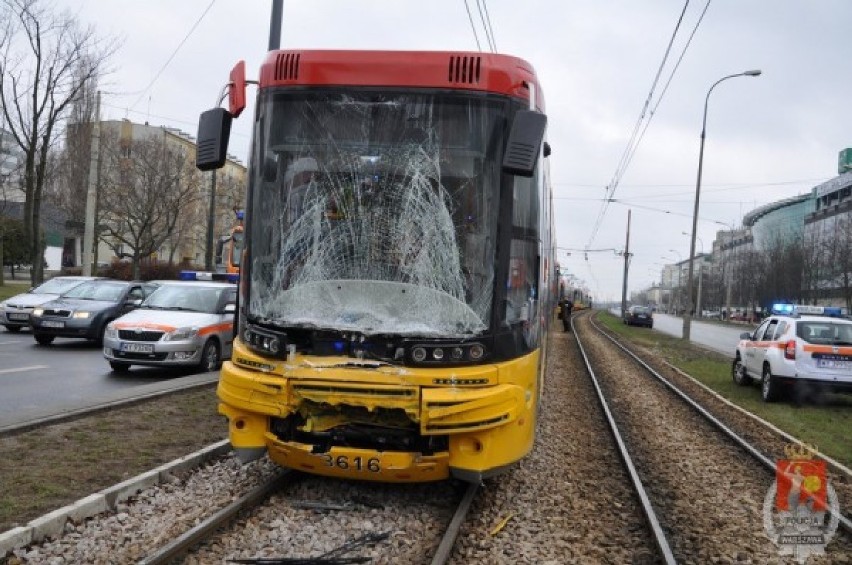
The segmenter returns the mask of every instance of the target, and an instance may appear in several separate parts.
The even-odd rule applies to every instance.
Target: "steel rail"
[[[640,500],[648,524],[652,531],[658,548],[666,564],[673,565],[677,563],[665,534],[633,462],[629,452],[616,424],[582,343],[574,327],[574,321],[573,316],[571,320],[572,333],[579,348],[594,388],[614,439],[618,447],[620,457],[629,474],[635,490]]]
[[[719,430],[752,456],[774,475],[776,468],[776,464],[729,427],[714,416],[697,402],[660,374],[643,360],[596,324],[594,318],[590,318],[590,323],[596,330],[633,359],[653,376],[710,422]],[[840,512],[834,512],[831,508],[827,508],[828,513],[837,518],[842,529],[848,533],[852,533],[852,522]]]
[[[447,563],[451,555],[457,536],[470,508],[473,500],[478,491],[480,485],[477,483],[471,483],[465,492],[447,529],[431,562],[431,565],[443,565]]]
[[[258,504],[279,487],[283,479],[292,473],[288,470],[282,470],[267,481],[213,514],[183,534],[173,540],[152,554],[139,561],[139,565],[163,565],[169,563],[209,537],[221,527],[230,521],[241,511]]]

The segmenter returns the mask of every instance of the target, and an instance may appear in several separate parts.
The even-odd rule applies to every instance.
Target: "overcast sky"
[[[486,5],[499,52],[523,57],[536,67],[546,98],[559,246],[564,249],[624,249],[628,208],[632,209],[630,291],[658,282],[661,264],[687,257],[695,190],[702,114],[708,87],[721,77],[751,69],[762,69],[763,76],[734,78],[717,87],[710,98],[697,249],[709,249],[721,223],[739,225],[743,215],[757,206],[804,192],[837,174],[837,153],[852,143],[852,43],[848,34],[852,3],[848,0],[713,0],[661,102],[658,98],[708,0],[691,0],[650,106],[657,108],[635,153],[593,238],[606,188],[612,181],[642,111],[686,0],[489,0]],[[123,42],[111,61],[115,71],[106,78],[102,116],[180,127],[194,135],[198,114],[214,104],[234,62],[245,58],[250,78],[255,78],[268,45],[270,2],[255,0],[206,0],[65,0],[58,2],[106,36],[118,36]],[[477,45],[463,0],[284,0],[282,48],[477,50]],[[620,299],[623,261],[613,252],[559,252],[562,268],[583,280],[598,299]],[[245,159],[250,139],[250,111],[235,122],[230,151]],[[206,15],[150,88],[145,90],[208,6]],[[488,49],[475,0],[468,0],[482,48]]]

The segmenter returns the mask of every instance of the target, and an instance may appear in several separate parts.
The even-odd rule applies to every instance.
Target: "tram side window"
[[[506,321],[510,323],[535,319],[539,291],[538,286],[539,224],[538,194],[536,190],[537,182],[536,178],[515,177],[514,190],[512,239],[507,287],[507,300]]]

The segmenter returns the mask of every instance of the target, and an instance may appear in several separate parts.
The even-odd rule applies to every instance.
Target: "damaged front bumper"
[[[255,369],[259,362],[240,363],[242,349],[238,343],[233,360],[223,366],[218,391],[220,412],[228,417],[231,442],[238,456],[244,460],[260,457],[266,449],[273,460],[284,466],[326,476],[397,482],[419,482],[445,479],[452,475],[473,482],[500,471],[524,456],[533,445],[536,354],[505,364],[454,369],[455,382],[478,382],[476,386],[434,386],[435,382],[446,382],[446,370],[387,368],[383,370],[334,367],[318,362],[269,365],[262,372]],[[530,373],[529,379],[518,376]]]

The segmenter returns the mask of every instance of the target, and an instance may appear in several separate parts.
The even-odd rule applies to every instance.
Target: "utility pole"
[[[216,188],[217,170],[211,170],[210,194],[209,203],[208,221],[206,237],[205,270],[212,272],[214,268],[213,262],[214,246],[215,220],[216,192]]]
[[[88,177],[83,248],[82,267],[82,275],[87,276],[92,276],[94,267],[96,273],[96,268],[93,264],[94,260],[93,249],[96,244],[95,237],[95,217],[97,194],[97,176],[99,157],[100,117],[100,90],[96,94],[96,103],[94,121],[92,128],[91,149],[91,156]]]
[[[278,50],[280,47],[281,27],[281,23],[283,12],[283,0],[273,0],[270,20],[269,51]]]
[[[624,264],[623,283],[622,292],[621,309],[622,319],[625,316],[627,308],[627,285],[628,279],[629,259],[630,255],[629,250],[630,228],[631,216],[631,210],[628,210],[627,228],[626,239],[624,254]]]

